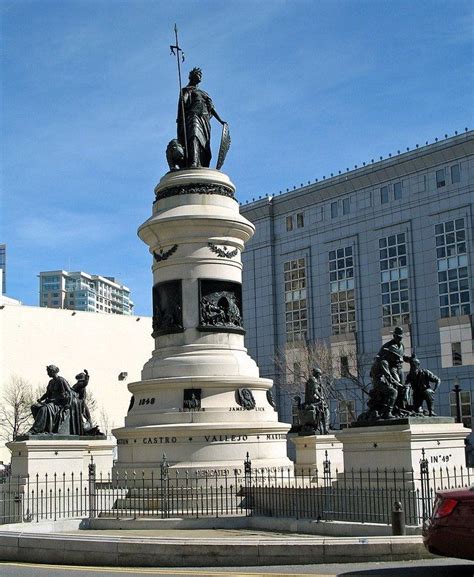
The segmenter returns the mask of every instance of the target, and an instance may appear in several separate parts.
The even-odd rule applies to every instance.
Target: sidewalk
[[[67,524],[63,522],[59,532],[47,534],[51,529],[52,523],[24,524],[18,528],[0,531],[0,560],[58,564],[73,564],[103,566],[138,567],[210,567],[307,564],[412,560],[432,557],[424,548],[420,535],[400,536],[341,537],[288,533],[277,531],[264,531],[256,528],[238,529],[225,528],[177,529],[164,528],[123,530],[119,529],[79,530],[79,519],[73,526],[70,520]]]

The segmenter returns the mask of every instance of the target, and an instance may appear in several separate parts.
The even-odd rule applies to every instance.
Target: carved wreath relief
[[[208,245],[211,251],[215,253],[218,256],[222,258],[228,258],[230,259],[237,255],[238,251],[238,249],[230,250],[225,246],[222,248],[209,241]]]
[[[175,244],[166,251],[162,250],[161,248],[159,252],[153,251],[154,260],[158,263],[166,260],[177,250],[178,246],[179,245]]]
[[[199,328],[202,330],[223,330],[238,332],[243,332],[242,316],[241,309],[241,285],[234,282],[200,279],[200,324]]]
[[[157,284],[153,288],[153,336],[183,331],[182,308],[182,299],[181,280],[175,280]]]

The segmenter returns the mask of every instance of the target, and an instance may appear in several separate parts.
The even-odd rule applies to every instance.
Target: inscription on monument
[[[229,407],[229,411],[244,411],[248,410],[247,408],[243,407]],[[256,411],[261,411],[259,412],[265,411],[265,408],[263,407],[254,407],[255,412]]]
[[[174,437],[170,437],[166,436],[168,437],[146,437],[142,439],[142,443],[145,444],[166,444],[173,443],[173,444],[177,442],[177,438],[173,436]]]
[[[443,463],[447,463],[451,460],[452,454],[444,455],[440,454],[438,455],[431,455],[430,458],[430,463],[435,464]]]
[[[236,442],[247,441],[248,437],[247,435],[212,435],[207,436],[204,436],[206,442],[228,442],[228,441],[232,442]]]

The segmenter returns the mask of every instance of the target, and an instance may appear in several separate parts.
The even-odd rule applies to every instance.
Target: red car
[[[433,512],[429,521],[423,531],[424,546],[433,554],[474,560],[474,486],[469,489],[442,490],[437,492]]]

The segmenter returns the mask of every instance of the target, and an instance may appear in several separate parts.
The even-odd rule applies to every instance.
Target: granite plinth
[[[107,436],[102,434],[98,435],[67,435],[51,433],[41,433],[39,434],[29,434],[21,435],[15,438],[15,442],[31,440],[33,441],[42,440],[49,440],[53,441],[62,440],[60,441],[68,440],[75,441],[80,440],[95,441],[99,442],[107,438]]]
[[[349,428],[375,427],[384,426],[391,426],[415,424],[421,425],[454,423],[455,419],[452,417],[441,417],[435,416],[431,417],[423,416],[410,416],[391,419],[385,419],[362,421],[356,421],[351,423]]]
[[[295,473],[303,476],[312,475],[322,476],[326,459],[330,462],[332,470],[342,472],[344,467],[343,458],[342,444],[332,432],[326,435],[305,435],[291,436],[290,440],[295,446]]]
[[[385,471],[405,473],[413,471],[414,475],[419,477],[421,459],[426,458],[430,469],[457,470],[466,467],[464,445],[464,441],[470,430],[448,417],[437,417],[425,418],[407,417],[407,418],[376,422],[372,425],[346,428],[336,433],[336,438],[343,444],[344,469],[347,473],[352,470],[366,472],[359,478],[370,484],[370,476],[367,472]],[[408,478],[405,474],[401,477]]]
[[[92,458],[96,466],[96,473],[106,478],[110,473],[113,463],[114,453],[116,445],[115,440],[111,440],[104,436],[98,437],[70,436],[64,435],[45,434],[41,435],[32,435],[27,439],[17,439],[6,444],[11,453],[11,469],[13,477],[22,478],[33,477],[37,475],[41,478],[47,474],[52,477],[54,474],[70,476],[72,473],[77,479],[80,474],[86,479],[88,474],[88,467]]]

